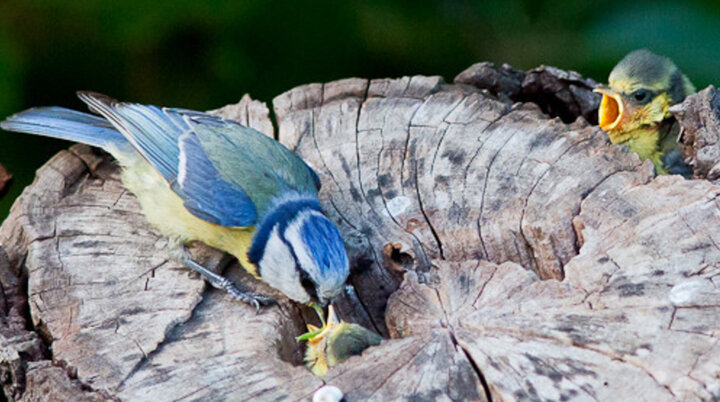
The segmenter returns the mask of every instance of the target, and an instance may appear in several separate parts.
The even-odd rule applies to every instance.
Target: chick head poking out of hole
[[[375,333],[357,324],[340,321],[331,305],[328,310],[328,317],[321,328],[311,325],[307,325],[308,333],[298,337],[298,341],[307,340],[305,359],[306,366],[317,376],[324,376],[330,368],[354,355],[359,355],[368,347],[380,344],[382,338]]]
[[[672,131],[667,123],[671,117],[669,107],[684,100],[688,95],[695,92],[693,85],[671,60],[643,49],[634,51],[625,56],[613,69],[609,77],[608,85],[598,87],[594,91],[603,95],[599,110],[599,125],[602,130],[607,131],[611,143],[627,145],[630,151],[638,154],[641,159],[649,159],[653,161],[659,174],[668,173],[668,166],[664,159],[667,154],[676,150],[678,130]]]

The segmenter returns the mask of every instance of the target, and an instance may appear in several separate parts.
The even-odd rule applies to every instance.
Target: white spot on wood
[[[711,293],[714,289],[713,284],[704,279],[699,278],[695,278],[677,284],[673,286],[669,293],[669,298],[672,304],[679,307],[695,305],[708,293]]]
[[[341,401],[344,396],[342,391],[338,387],[331,385],[327,385],[320,388],[314,393],[312,401],[315,402],[337,402]]]
[[[448,192],[444,192],[440,191],[442,192],[437,192],[435,195],[435,201],[438,207],[441,208],[449,208],[452,203],[452,201],[451,194]]]
[[[387,202],[387,208],[386,215],[388,215],[396,217],[402,214],[410,207],[412,203],[410,198],[403,196],[398,196]]]

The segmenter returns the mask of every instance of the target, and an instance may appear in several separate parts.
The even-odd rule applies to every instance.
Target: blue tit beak
[[[318,328],[311,325],[307,325],[309,330],[316,329],[321,331],[312,339],[316,341],[323,338],[335,328],[340,322],[339,318],[335,312],[334,308],[331,304],[328,309],[327,319],[323,319],[322,315],[322,309],[319,313],[322,324],[322,328]]]
[[[339,324],[341,322],[340,321],[332,305],[330,305],[328,309],[327,322],[327,326],[331,328]]]
[[[331,300],[331,299],[320,297],[318,300],[317,304],[321,306],[323,308],[330,304]]]
[[[348,284],[343,287],[338,289],[333,293],[326,294],[319,297],[318,302],[322,307],[329,305],[336,304],[342,297],[347,297],[351,300],[358,302],[356,293],[353,285]]]
[[[307,305],[310,307],[315,311],[324,327],[325,324],[324,312],[323,307],[325,306],[314,302],[311,302]]]
[[[344,292],[342,290],[333,294],[329,294],[323,295],[319,297],[319,304],[323,306],[324,307],[328,306],[328,304],[332,304],[334,303],[343,296]]]

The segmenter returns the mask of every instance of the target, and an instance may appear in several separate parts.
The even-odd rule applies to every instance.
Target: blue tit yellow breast
[[[166,180],[143,158],[138,154],[126,154],[110,150],[122,167],[121,179],[125,187],[136,196],[148,221],[164,235],[181,242],[198,241],[227,252],[236,257],[247,271],[257,277],[257,270],[255,265],[248,260],[247,253],[255,233],[255,227],[225,227],[202,220],[191,214],[185,207],[181,198],[173,192]]]

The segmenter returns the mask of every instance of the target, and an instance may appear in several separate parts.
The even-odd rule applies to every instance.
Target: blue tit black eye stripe
[[[257,264],[262,258],[268,240],[273,228],[277,225],[280,233],[283,233],[286,227],[299,212],[305,210],[311,210],[320,211],[322,210],[319,202],[311,199],[298,199],[279,204],[273,211],[263,218],[257,233],[255,236],[253,243],[248,252],[248,258],[250,262]]]
[[[299,271],[300,276],[301,284],[307,293],[308,293],[312,300],[319,300],[317,292],[316,284],[313,282],[308,273],[301,269],[300,270],[297,265],[296,267]],[[297,257],[295,256],[293,251],[293,255],[297,262]]]
[[[292,221],[281,222],[278,228],[280,238],[288,248],[295,262],[294,269],[298,272],[301,286],[304,288],[312,300],[318,300],[318,295],[316,285],[307,271],[302,268],[295,249],[293,245],[288,240],[285,235],[285,230]],[[296,220],[299,214],[295,214],[292,220]]]

